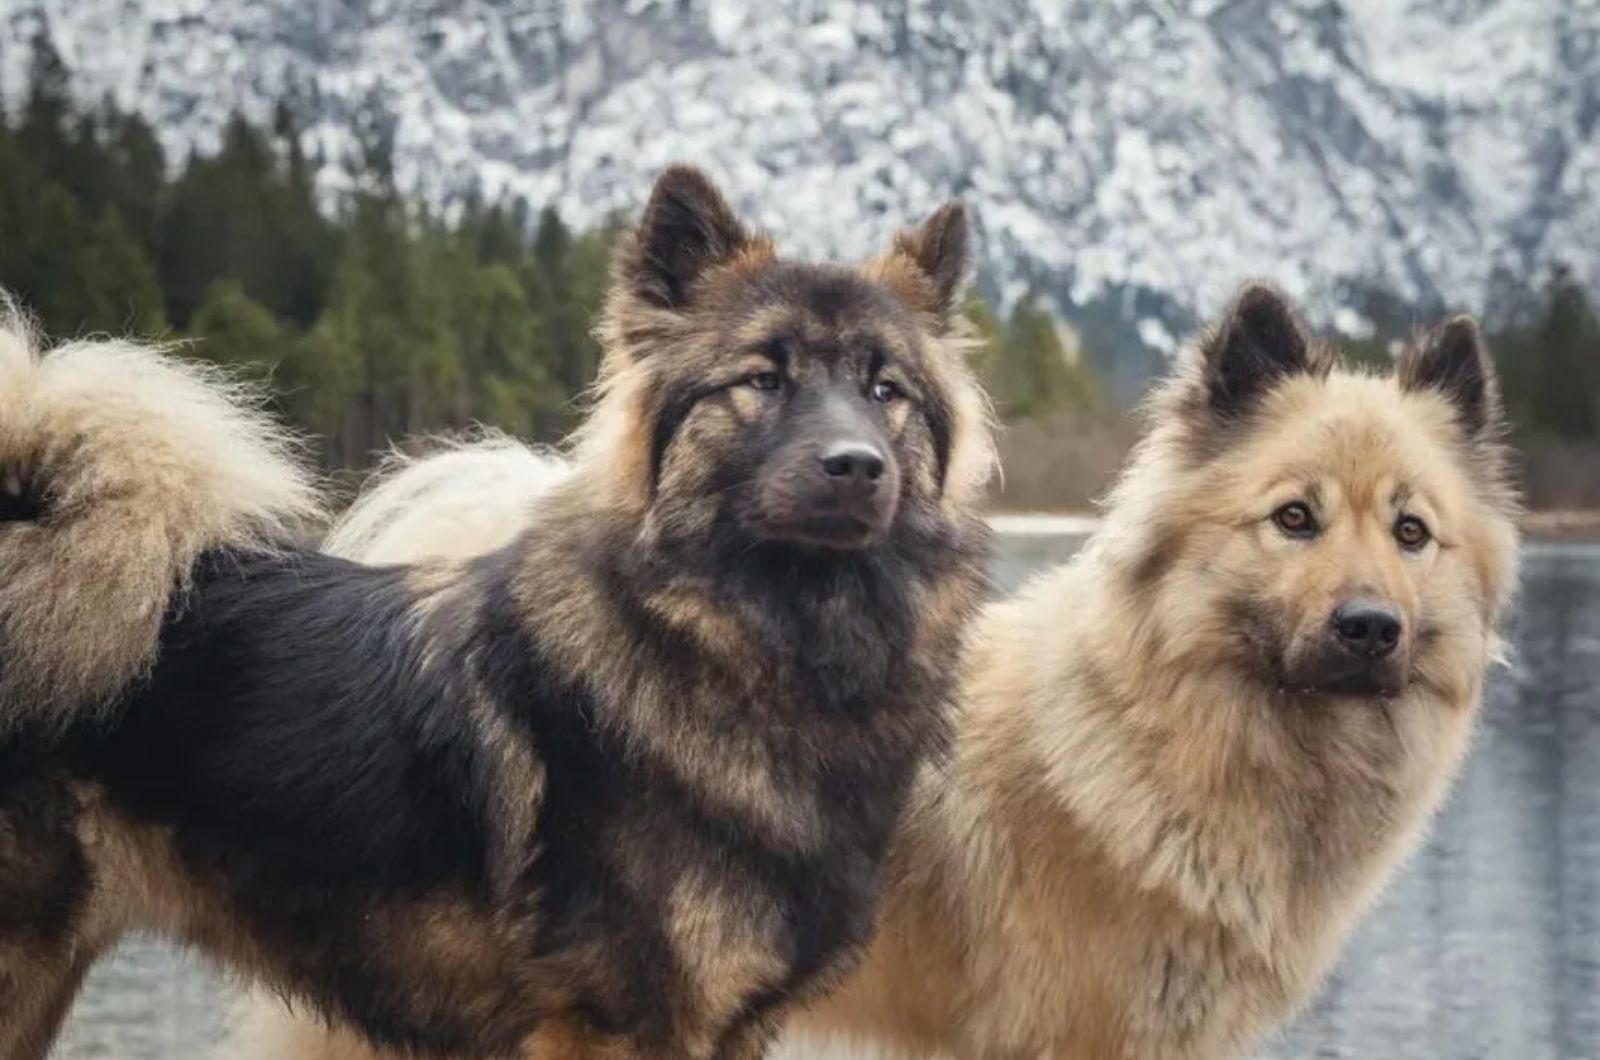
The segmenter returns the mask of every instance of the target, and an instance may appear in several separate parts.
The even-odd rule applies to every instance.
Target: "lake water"
[[[1494,676],[1479,744],[1429,840],[1356,935],[1329,986],[1308,1013],[1264,1054],[1273,1060],[1347,1058],[1394,1060],[1600,1060],[1600,545],[1532,545],[1526,555],[1521,603],[1514,625],[1515,664]],[[200,965],[150,943],[132,943],[95,971],[55,1055],[65,1060],[184,1060],[209,1056],[229,997]],[[1076,539],[1058,534],[1007,535],[998,577],[1009,586],[1035,567],[1069,555]]]

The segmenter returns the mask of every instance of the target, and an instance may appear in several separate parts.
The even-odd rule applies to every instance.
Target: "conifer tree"
[[[1501,352],[1502,364],[1509,360],[1505,373],[1509,399],[1527,427],[1569,439],[1595,438],[1600,432],[1600,324],[1584,292],[1566,267],[1553,269],[1542,299],[1542,309],[1530,328],[1510,338]]]
[[[152,128],[138,115],[112,112],[106,119],[109,193],[109,205],[119,213],[129,232],[153,261],[158,252],[166,183],[165,156]]]
[[[77,253],[79,274],[77,288],[81,303],[79,328],[83,331],[152,336],[162,334],[166,325],[164,299],[154,267],[117,212],[108,208],[87,233],[87,241]]]
[[[284,329],[270,310],[250,298],[238,280],[222,279],[211,286],[193,316],[189,330],[199,341],[196,348],[199,354],[217,362],[245,370],[249,375],[264,379],[272,377],[285,359],[287,352]]]
[[[31,45],[28,93],[23,107],[17,137],[22,154],[36,171],[45,176],[57,176],[67,163],[68,124],[73,114],[68,71],[48,34],[42,30],[34,36]]]
[[[1003,417],[1027,418],[1060,411],[1089,411],[1097,405],[1099,398],[1080,359],[1072,358],[1062,338],[1061,326],[1031,292],[1016,303],[1002,331],[998,358],[991,363],[990,382],[993,397]]]

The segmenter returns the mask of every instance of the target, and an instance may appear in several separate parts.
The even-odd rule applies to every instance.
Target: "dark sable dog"
[[[957,316],[969,245],[963,211],[948,206],[861,269],[788,263],[745,229],[699,173],[674,168],[656,186],[639,230],[621,250],[602,330],[607,354],[598,406],[575,444],[576,469],[512,546],[463,566],[368,567],[279,545],[307,494],[265,427],[182,363],[130,347],[74,346],[40,359],[21,334],[0,346],[0,481],[8,495],[0,539],[0,1058],[42,1057],[86,967],[125,931],[145,928],[193,945],[386,1046],[460,1056],[736,1057],[759,1053],[780,1010],[846,968],[870,932],[883,848],[917,762],[939,744],[962,630],[981,593],[985,533],[971,512],[991,461],[982,401],[964,368]]]

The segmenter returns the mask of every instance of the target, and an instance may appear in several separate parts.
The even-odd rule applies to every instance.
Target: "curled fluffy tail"
[[[570,465],[557,455],[530,447],[499,432],[485,431],[469,437],[433,439],[420,456],[393,455],[367,485],[324,542],[326,552],[373,564],[463,560],[487,553],[509,543],[528,522],[529,513],[544,496],[570,476]]]
[[[0,292],[0,735],[25,723],[57,728],[104,707],[152,664],[162,617],[184,587],[199,553],[217,547],[271,547],[302,531],[320,510],[312,481],[296,461],[288,435],[259,410],[249,391],[227,381],[213,369],[156,348],[112,340],[80,341],[44,353],[27,322]]]

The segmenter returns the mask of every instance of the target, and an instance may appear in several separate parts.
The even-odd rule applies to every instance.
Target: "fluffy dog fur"
[[[1279,295],[1250,288],[1152,400],[1151,425],[1110,500],[1104,525],[1078,557],[984,614],[970,655],[954,759],[924,774],[894,846],[883,920],[866,964],[796,1024],[794,1056],[816,1054],[819,1038],[875,1044],[910,1056],[1207,1059],[1241,1055],[1310,997],[1356,920],[1419,837],[1465,753],[1516,569],[1515,502],[1506,481],[1493,377],[1471,321],[1459,319],[1416,341],[1389,378],[1339,368],[1333,350],[1313,344]],[[1353,592],[1390,601],[1403,620],[1404,687],[1363,696],[1322,692],[1302,664],[1328,637],[1329,611]],[[241,1060],[331,1060],[313,1034],[267,1002],[253,1006]],[[1313,538],[1288,536],[1273,515],[1295,500],[1310,501],[1321,528]],[[1400,514],[1424,517],[1435,539],[1414,553],[1394,539]]]
[[[972,514],[990,457],[981,400],[965,369],[957,319],[967,261],[965,215],[947,207],[863,269],[788,263],[746,230],[699,173],[675,168],[659,181],[638,231],[620,249],[605,316],[602,390],[565,476],[510,543],[462,565],[371,566],[279,545],[282,528],[308,504],[268,430],[192,372],[154,352],[111,346],[27,358],[22,381],[67,376],[83,385],[4,394],[33,418],[8,423],[5,471],[17,485],[0,524],[0,563],[55,562],[49,578],[0,585],[6,688],[0,773],[0,1058],[42,1057],[86,967],[126,930],[147,929],[194,946],[377,1044],[422,1055],[551,1057],[748,1057],[760,1053],[781,1010],[844,972],[867,938],[888,834],[920,760],[941,745],[962,633],[981,596],[986,533]],[[91,651],[56,642],[69,630],[32,619],[42,597],[51,616],[119,605]],[[357,513],[345,529],[375,555],[384,534]],[[64,656],[77,679],[61,687],[36,676]]]
[[[569,477],[571,467],[559,454],[537,450],[497,431],[484,431],[477,434],[433,440],[417,454],[393,453],[331,530],[323,544],[324,552],[370,564],[404,564],[436,559],[465,559],[483,555],[512,543],[537,504]]]
[[[318,517],[318,502],[310,479],[294,461],[290,438],[259,412],[252,394],[197,362],[114,341],[73,342],[42,358],[27,319],[0,293],[0,520],[0,736],[22,725],[59,729],[108,704],[152,664],[165,600],[185,587],[197,557],[217,547],[255,547],[288,539]],[[84,591],[61,592],[64,584]]]
[[[1391,378],[1340,369],[1331,349],[1314,345],[1278,294],[1253,287],[1154,400],[1153,423],[1112,495],[1105,524],[1075,560],[987,612],[975,637],[953,763],[925,778],[896,846],[885,919],[867,964],[803,1023],[810,1030],[965,1056],[1198,1060],[1241,1055],[1312,995],[1353,924],[1417,840],[1456,772],[1469,741],[1516,568],[1515,502],[1506,480],[1492,371],[1470,319],[1458,319],[1413,344]],[[1331,612],[1350,597],[1385,599],[1402,619],[1400,684],[1380,692],[1346,694],[1321,688],[1312,662],[1328,643]],[[1274,515],[1297,501],[1310,507],[1317,529],[1310,537],[1286,534]],[[1396,541],[1400,518],[1421,517],[1434,537],[1415,552]]]

